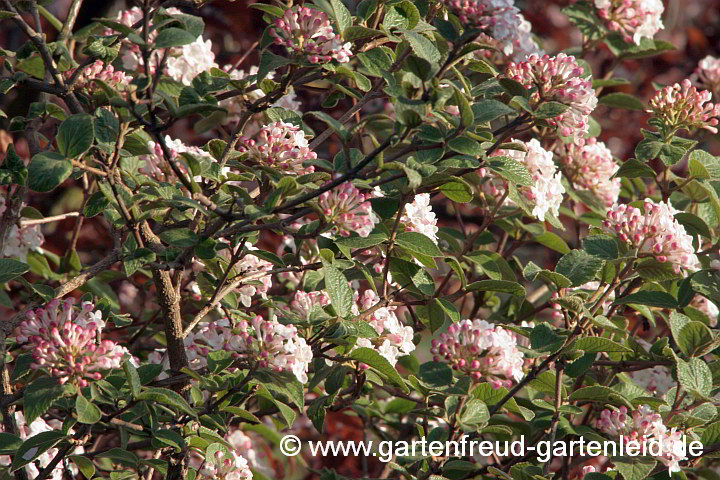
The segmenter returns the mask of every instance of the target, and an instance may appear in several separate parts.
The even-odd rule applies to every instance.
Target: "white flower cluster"
[[[178,180],[175,174],[168,163],[165,159],[161,145],[153,140],[147,142],[148,149],[153,153],[141,156],[140,159],[144,164],[139,171],[154,178],[159,181],[174,182]],[[183,161],[178,161],[178,157],[183,153],[188,153],[198,157],[205,158],[214,161],[213,157],[208,153],[198,147],[185,145],[180,139],[173,139],[167,134],[164,139],[170,155],[170,160],[174,161],[178,168],[183,174],[187,174],[188,169]],[[223,172],[227,173],[227,167]],[[202,180],[199,176],[196,180]]]
[[[633,42],[640,45],[642,38],[653,38],[656,33],[664,27],[661,17],[664,11],[664,6],[662,0],[595,0],[594,3],[600,17],[605,21],[607,27],[611,30],[620,33],[626,42]]]
[[[356,342],[356,347],[365,347],[374,349],[394,366],[399,357],[409,354],[416,349],[413,340],[414,332],[412,327],[404,326],[397,317],[395,313],[395,307],[382,307],[373,311],[368,318],[364,320],[374,328],[379,337],[370,339],[366,338],[359,338]],[[353,305],[353,314],[358,315],[376,305],[380,300],[379,296],[371,289],[365,291],[360,295],[355,291],[357,305]]]
[[[717,95],[718,91],[720,91],[720,59],[709,55],[700,60],[693,76],[692,79],[705,88]]]
[[[62,425],[60,421],[56,420],[50,420],[50,424],[41,418],[37,418],[28,425],[22,412],[16,411],[14,414],[16,424],[18,428],[19,437],[24,441],[44,432],[57,431],[62,429]],[[27,474],[27,478],[33,479],[38,477],[41,470],[48,466],[58,452],[58,448],[54,447],[45,451],[33,462],[27,465],[24,469]],[[62,480],[65,476],[65,469],[62,462],[57,464],[46,478],[50,480]],[[12,463],[12,458],[8,455],[0,455],[0,466],[9,467]],[[83,446],[77,446],[72,450],[72,454],[81,455],[85,452]],[[77,468],[71,464],[70,469],[74,478],[78,473]],[[70,428],[67,434],[71,435],[75,433],[74,429]],[[2,431],[2,425],[0,425],[0,431]]]
[[[437,245],[437,235],[438,229],[436,216],[430,204],[430,195],[426,193],[415,195],[412,203],[406,204],[402,215],[400,221],[405,227],[406,231],[409,231],[421,233],[428,237]]]
[[[438,339],[433,339],[431,352],[435,361],[447,362],[454,369],[462,373],[469,375],[476,381],[490,381],[494,387],[510,386],[513,380],[520,381],[523,377],[524,355],[517,347],[517,339],[514,333],[501,327],[483,320],[477,319],[472,321],[466,320],[450,325],[447,332],[440,335]]]
[[[13,258],[26,262],[30,250],[41,247],[45,240],[40,225],[35,225],[20,227],[14,223],[8,230],[4,247],[0,253],[0,257]],[[6,201],[7,193],[4,187],[0,187],[0,218],[7,209]]]
[[[527,21],[514,4],[514,0],[443,0],[443,4],[468,28],[478,28],[484,31],[481,40],[495,46],[507,57],[517,61],[523,61],[529,54],[542,52],[531,34],[531,24]],[[491,50],[485,50],[483,54],[492,56]]]
[[[532,178],[533,186],[518,186],[518,190],[533,207],[532,214],[541,221],[545,221],[545,216],[549,212],[556,216],[559,215],[559,208],[562,203],[565,190],[561,182],[562,177],[552,159],[552,152],[545,150],[537,139],[532,139],[527,142],[522,142],[527,151],[504,149],[497,150],[492,156],[506,156],[524,164],[527,168]],[[508,188],[507,182],[500,177],[483,168],[478,172],[482,176],[489,176],[491,180],[486,183],[486,191],[497,199],[503,196]],[[519,142],[517,139],[512,142]]]
[[[229,123],[238,120],[241,114],[246,111],[246,101],[255,102],[266,95],[260,88],[257,88],[244,94],[224,99],[219,102],[219,106],[228,110],[228,114],[225,118],[224,123]],[[281,97],[273,106],[282,108],[293,111],[300,111],[302,107],[302,103],[297,97],[294,91],[291,90]],[[250,67],[247,73],[242,69],[236,69],[231,65],[226,65],[222,68],[229,75],[231,80],[237,81],[246,79],[247,77],[257,75],[258,71],[258,67],[254,65]],[[248,123],[243,130],[244,134],[247,135],[259,131],[261,124],[256,121]],[[269,72],[265,78],[272,80],[274,77],[274,72]],[[264,117],[261,114],[257,117]]]
[[[648,439],[659,442],[661,446],[661,455],[656,458],[668,467],[670,474],[681,471],[679,462],[686,460],[682,432],[674,428],[668,429],[664,424],[661,416],[653,411],[648,405],[642,405],[633,412],[631,418],[627,416],[628,411],[626,407],[621,407],[617,410],[604,410],[596,423],[598,429],[615,437],[624,436],[624,442],[636,441],[640,444]]]
[[[165,63],[164,73],[175,80],[189,86],[196,75],[219,66],[215,62],[215,56],[212,50],[212,42],[199,36],[193,43],[167,49],[168,58]],[[125,69],[132,71],[141,71],[145,67],[140,47],[128,40],[123,40],[121,60]],[[131,27],[143,17],[142,8],[135,7],[118,13],[116,20],[126,26]],[[149,72],[153,75],[160,62],[161,54],[162,50],[154,52],[150,59]],[[150,29],[148,41],[152,42],[158,34],[157,30]],[[167,13],[173,15],[183,13],[176,8],[167,8]],[[113,30],[108,30],[105,34],[116,34]],[[153,27],[151,21],[149,27]]]

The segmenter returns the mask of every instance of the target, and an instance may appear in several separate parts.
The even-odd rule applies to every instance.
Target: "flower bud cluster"
[[[362,237],[367,237],[372,231],[379,220],[373,211],[369,200],[373,194],[362,194],[351,182],[346,182],[318,196],[318,202],[329,223],[334,224],[333,231],[342,236],[349,236],[351,232],[355,232]]]
[[[605,204],[608,208],[617,202],[621,187],[621,178],[612,179],[613,175],[619,170],[619,166],[613,158],[612,153],[606,145],[595,138],[581,139],[576,143],[567,144],[560,148],[560,156],[564,164],[565,173],[576,189],[590,191]]]
[[[284,173],[294,175],[301,175],[314,172],[314,166],[305,167],[303,163],[317,159],[317,154],[308,148],[308,143],[303,130],[292,124],[279,121],[264,126],[253,138],[241,137],[242,146],[240,150],[249,152],[250,158],[271,167],[281,169]]]
[[[120,367],[127,350],[112,341],[99,339],[105,324],[99,311],[93,312],[95,305],[89,302],[83,303],[80,310],[73,308],[75,300],[71,298],[64,301],[54,299],[42,308],[29,312],[26,318],[18,327],[15,334],[17,342],[23,344],[23,348],[33,354],[33,361],[31,368],[45,371],[52,376],[57,378],[61,384],[70,382],[84,388],[90,381],[102,379],[106,371]]]
[[[599,17],[604,20],[607,28],[612,31],[620,34],[626,42],[640,45],[642,38],[653,38],[656,33],[664,27],[661,17],[664,11],[664,6],[662,0],[595,0],[594,3]]]
[[[275,39],[275,43],[283,46],[296,55],[305,58],[311,63],[316,64],[329,62],[334,59],[341,63],[347,63],[352,55],[351,46],[349,42],[343,44],[340,36],[334,33],[330,20],[326,13],[316,9],[302,6],[296,6],[285,11],[284,16],[276,20],[274,29],[269,29],[269,34]]]
[[[642,405],[632,412],[632,417],[627,416],[628,411],[626,407],[621,407],[617,410],[603,410],[595,425],[603,432],[615,437],[622,435],[625,443],[633,441],[638,442],[638,446],[645,441],[652,441],[659,442],[661,449],[661,454],[655,458],[668,467],[671,474],[680,471],[680,462],[687,459],[684,454],[685,450],[683,442],[682,433],[675,428],[669,429],[664,424],[661,415],[656,413],[647,405]]]
[[[402,215],[400,221],[405,227],[406,231],[416,232],[421,233],[430,238],[433,242],[437,244],[437,235],[438,229],[436,216],[430,204],[430,195],[426,193],[415,195],[412,203],[406,204]]]
[[[589,130],[589,115],[595,108],[597,104],[597,98],[590,79],[582,77],[584,70],[577,62],[575,57],[560,53],[554,57],[547,55],[539,56],[535,54],[530,55],[527,60],[519,63],[510,63],[506,73],[507,77],[519,82],[529,90],[534,89],[531,93],[530,100],[532,105],[538,105],[543,102],[554,101],[567,106],[567,110],[553,118],[547,120],[551,125],[556,126],[562,135],[578,140]]]
[[[650,101],[650,111],[654,116],[662,121],[665,126],[671,129],[684,129],[688,130],[699,129],[705,129],[713,133],[717,133],[718,117],[720,117],[720,106],[711,102],[712,96],[711,92],[706,90],[699,91],[691,84],[690,80],[686,79],[680,83],[665,87],[661,90],[657,91]]]
[[[308,292],[297,290],[294,294],[289,306],[288,310],[296,315],[302,320],[309,321],[314,310],[330,304],[330,299],[328,295],[325,291],[318,291]]]
[[[416,349],[413,341],[414,331],[411,327],[403,325],[395,314],[396,307],[388,306],[375,309],[364,321],[374,328],[379,337],[370,339],[366,338],[359,338],[356,343],[356,347],[365,347],[374,349],[394,366],[399,357],[409,354]],[[380,297],[372,290],[365,290],[361,295],[355,292],[357,303],[353,312],[357,315],[370,309],[380,302]]]
[[[97,89],[96,84],[92,81],[97,80],[104,82],[113,89],[122,90],[132,81],[132,77],[127,75],[123,71],[117,70],[117,72],[111,64],[106,64],[100,60],[96,60],[95,62],[84,69],[77,77],[73,86],[78,89],[85,89],[91,93]],[[73,69],[65,72],[64,77],[69,78],[77,71]]]
[[[448,363],[452,368],[464,374],[470,375],[475,381],[489,381],[494,387],[511,386],[514,381],[520,381],[523,377],[524,354],[517,348],[517,339],[514,333],[501,327],[483,320],[472,320],[466,320],[450,325],[447,332],[440,335],[439,339],[433,339],[431,350],[434,360]]]
[[[533,207],[532,214],[541,221],[545,221],[545,215],[549,212],[556,216],[559,214],[559,208],[562,202],[565,191],[561,181],[561,174],[553,161],[553,153],[545,150],[537,139],[532,139],[527,142],[511,141],[522,143],[528,151],[499,149],[492,156],[506,156],[524,164],[527,168],[532,178],[532,186],[517,186],[518,190]],[[478,172],[481,177],[491,177],[485,188],[486,192],[498,199],[504,195],[508,188],[507,181],[482,167]],[[505,200],[510,204],[510,200]]]
[[[655,203],[650,199],[645,199],[644,212],[637,208],[622,204],[614,205],[608,213],[607,218],[603,223],[604,230],[617,236],[619,240],[638,250],[639,254],[652,256],[661,262],[670,262],[675,272],[699,270],[700,265],[692,243],[692,237],[686,233],[685,228],[673,217],[677,211],[668,203]]]

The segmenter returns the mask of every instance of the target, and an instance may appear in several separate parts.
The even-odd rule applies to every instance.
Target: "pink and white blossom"
[[[617,236],[619,240],[638,250],[638,254],[655,257],[658,261],[671,263],[675,272],[699,270],[700,264],[693,246],[693,238],[687,234],[684,228],[674,217],[677,212],[670,204],[665,202],[655,203],[650,199],[646,199],[644,205],[644,212],[637,208],[621,204],[613,206],[608,213],[607,218],[603,223],[603,227],[607,232]]]
[[[165,74],[177,81],[185,85],[191,85],[193,79],[199,74],[219,67],[215,62],[215,56],[212,50],[212,44],[211,40],[204,40],[200,35],[196,40],[189,44],[172,48],[167,60],[165,70]]]
[[[553,160],[552,152],[545,150],[537,139],[532,139],[527,142],[521,142],[525,147],[527,151],[504,149],[497,150],[492,156],[507,156],[525,165],[529,172],[532,179],[532,186],[517,186],[518,191],[532,206],[532,215],[544,222],[547,213],[557,216],[565,191],[561,181],[562,177]],[[490,178],[485,187],[486,192],[498,199],[504,195],[508,188],[507,181],[483,167],[479,172],[480,176]],[[512,203],[510,199],[505,199],[508,204]],[[519,142],[517,139],[512,142]]]
[[[590,79],[582,77],[584,70],[577,62],[575,57],[561,53],[554,57],[547,55],[539,56],[535,54],[530,55],[527,60],[519,63],[510,63],[506,73],[507,77],[517,81],[531,91],[530,98],[531,104],[538,105],[543,102],[552,101],[564,104],[568,107],[566,111],[547,121],[552,125],[556,126],[562,135],[578,140],[589,131],[589,115],[595,108],[597,104],[597,98]]]
[[[30,251],[35,249],[39,249],[43,244],[45,239],[42,233],[40,225],[33,225],[21,227],[15,224],[8,227],[4,246],[0,254],[0,258],[14,258],[26,262]],[[0,187],[0,217],[2,217],[7,208],[7,193],[4,187]]]
[[[45,371],[52,376],[57,378],[61,384],[70,382],[82,387],[87,386],[90,381],[102,379],[105,372],[121,366],[127,350],[111,340],[101,340],[100,335],[105,324],[98,312],[94,312],[94,305],[86,301],[79,310],[74,307],[75,300],[71,298],[64,301],[53,300],[43,307],[28,313],[25,320],[16,328],[15,336],[18,343],[33,356],[32,368]]]
[[[288,310],[299,317],[301,320],[309,321],[314,310],[322,309],[322,307],[330,304],[330,299],[325,291],[321,291],[305,292],[298,289],[294,294],[289,306]]]
[[[75,78],[74,88],[79,89],[84,89],[91,93],[99,88],[95,81],[102,81],[110,87],[121,91],[125,89],[133,79],[132,76],[126,75],[122,70],[117,70],[110,64],[105,64],[102,60],[97,60],[86,68]],[[64,72],[64,77],[69,78],[76,72],[75,68]]]
[[[382,355],[393,367],[397,362],[398,358],[409,354],[415,350],[415,344],[413,343],[414,331],[411,327],[403,325],[395,314],[396,307],[388,306],[375,309],[364,321],[373,327],[378,336],[374,338],[358,338],[354,346],[372,348]],[[355,292],[357,303],[353,308],[355,314],[359,315],[376,306],[380,302],[380,298],[373,290],[369,289],[360,294]]]
[[[652,39],[656,33],[664,27],[661,17],[664,11],[664,6],[662,0],[595,0],[594,3],[599,17],[604,20],[608,29],[621,34],[626,42],[640,45],[642,38]]]
[[[523,378],[524,355],[517,347],[517,339],[514,333],[492,323],[488,323],[484,320],[466,320],[450,325],[447,332],[432,340],[431,352],[434,356],[434,360],[447,363],[454,369],[464,374],[470,375],[475,381],[489,381],[496,387],[512,385],[513,381],[518,382]]]
[[[436,245],[438,241],[437,236],[438,229],[436,216],[430,204],[430,195],[426,193],[415,195],[411,203],[406,204],[402,215],[400,221],[405,227],[406,231],[418,232],[430,238]]]
[[[619,166],[615,161],[610,150],[603,142],[599,142],[595,137],[586,140],[581,139],[576,143],[572,143],[561,147],[560,156],[564,165],[565,173],[576,189],[590,191],[605,204],[608,208],[617,202],[621,187],[621,179],[612,177],[619,170]]]
[[[346,182],[318,196],[318,202],[328,222],[334,226],[331,231],[342,236],[349,236],[351,231],[362,237],[367,237],[372,231],[379,220],[373,211],[369,201],[372,197],[372,193],[365,194],[361,192],[351,182]]]
[[[716,94],[720,91],[720,58],[716,58],[710,55],[708,55],[700,60],[693,76],[694,81],[708,90]]]
[[[314,172],[314,166],[304,166],[304,163],[317,159],[317,154],[308,148],[308,143],[303,130],[292,124],[279,121],[264,126],[253,138],[244,137],[240,140],[242,144],[241,151],[249,152],[250,158],[260,163],[283,171],[283,173],[294,175],[301,175]]]
[[[276,44],[284,46],[294,55],[305,58],[311,63],[327,63],[334,59],[341,63],[347,63],[352,55],[350,42],[343,43],[339,35],[334,33],[329,17],[322,11],[312,8],[301,6],[296,6],[285,11],[284,16],[276,20],[275,27],[270,29],[269,33],[275,40]]]

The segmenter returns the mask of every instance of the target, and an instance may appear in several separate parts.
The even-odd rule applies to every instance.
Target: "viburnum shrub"
[[[289,432],[308,440],[326,439],[338,412],[357,418],[366,440],[516,440],[522,436],[527,447],[546,441],[656,439],[662,449],[646,456],[594,457],[553,453],[542,462],[537,454],[451,457],[396,455],[384,470],[364,475],[415,480],[536,479],[640,480],[647,478],[716,479],[720,442],[720,336],[715,329],[720,299],[720,159],[707,152],[719,129],[720,60],[708,55],[686,71],[686,79],[641,98],[608,89],[631,83],[620,73],[626,61],[652,57],[675,47],[652,37],[664,27],[661,0],[598,0],[573,3],[563,10],[583,39],[566,52],[545,51],[513,0],[324,0],[251,4],[267,27],[235,64],[216,64],[220,48],[204,36],[201,2],[144,0],[115,15],[75,29],[82,0],[73,0],[64,23],[37,1],[0,0],[1,23],[26,37],[14,51],[1,49],[0,91],[38,94],[25,115],[2,120],[12,137],[0,167],[0,270],[3,344],[0,451],[0,478],[222,479],[345,478],[336,472],[280,455],[277,441]],[[616,158],[598,122],[598,108],[645,110],[647,122],[623,126],[643,135],[632,158]],[[54,226],[65,220],[75,223],[60,247],[44,242]],[[82,201],[59,204],[55,193],[70,188]],[[704,445],[700,456],[680,449],[694,440]],[[77,242],[82,228],[93,226],[92,242]],[[57,31],[42,32],[40,15]]]

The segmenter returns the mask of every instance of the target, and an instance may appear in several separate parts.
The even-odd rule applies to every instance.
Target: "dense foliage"
[[[290,463],[276,451],[283,433],[316,430],[312,438],[323,438],[329,414],[342,411],[360,418],[367,439],[525,439],[529,446],[546,440],[655,438],[663,447],[657,456],[597,458],[554,454],[544,463],[534,455],[461,458],[395,456],[382,478],[461,480],[467,478],[629,480],[669,477],[718,479],[713,466],[720,448],[718,307],[720,300],[720,159],[702,149],[719,131],[720,60],[708,56],[679,84],[659,86],[650,101],[607,89],[629,83],[613,73],[626,60],[652,57],[675,47],[652,37],[663,27],[661,0],[598,0],[574,3],[562,10],[582,34],[583,44],[564,52],[545,53],[513,0],[318,0],[287,5],[279,1],[253,4],[268,26],[255,44],[260,64],[248,68],[248,51],[234,66],[215,63],[217,47],[203,37],[202,3],[151,0],[77,30],[74,26],[82,0],[73,0],[64,23],[35,0],[0,0],[0,19],[24,32],[27,42],[12,51],[1,49],[0,89],[40,92],[27,113],[4,121],[14,138],[28,142],[27,160],[11,143],[0,166],[0,303],[14,313],[2,323],[3,346],[0,450],[1,478],[224,479],[276,478],[279,470],[268,463]],[[650,113],[638,144],[633,158],[615,159],[593,115],[598,105]],[[82,190],[81,208],[54,215],[26,204],[28,198],[70,186]],[[112,238],[114,247],[92,265],[76,241],[83,222],[92,222]],[[73,237],[63,256],[43,248],[43,227],[74,217]],[[601,51],[614,68],[598,79],[583,56]],[[309,111],[296,93],[302,88],[321,98],[324,110]],[[693,458],[676,447],[686,438],[703,442],[703,454]],[[56,29],[56,41],[40,29],[40,15]],[[333,470],[314,471],[319,479],[343,478]]]

